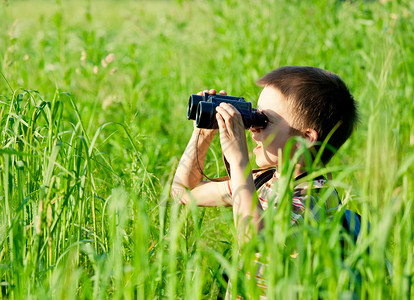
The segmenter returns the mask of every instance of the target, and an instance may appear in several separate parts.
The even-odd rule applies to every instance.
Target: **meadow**
[[[238,275],[239,264],[250,261],[257,247],[270,258],[268,299],[353,299],[352,289],[356,288],[361,299],[410,299],[414,297],[414,129],[414,2],[409,0],[393,1],[278,0],[140,1],[11,1],[3,0],[0,8],[0,299],[201,299],[216,299],[225,292],[224,272],[235,282],[233,290],[253,299],[259,297],[254,281]],[[348,243],[345,259],[341,250],[342,233],[339,218],[319,226],[310,223],[294,231],[289,225],[289,206],[284,204],[276,215],[267,214],[268,229],[252,239],[240,255],[230,208],[181,207],[170,196],[171,179],[194,127],[186,118],[188,96],[206,88],[226,89],[229,94],[256,102],[260,91],[254,81],[269,71],[282,65],[311,65],[335,72],[347,83],[359,105],[361,120],[357,130],[323,171],[333,173],[333,184],[341,195],[344,207],[360,213],[363,219],[362,232],[356,244]],[[210,176],[224,176],[220,145],[216,138],[208,154],[205,171]],[[294,260],[290,255],[292,249],[298,249],[300,255]],[[288,174],[291,163],[285,162],[282,174]],[[291,184],[287,180],[284,187],[288,191]]]

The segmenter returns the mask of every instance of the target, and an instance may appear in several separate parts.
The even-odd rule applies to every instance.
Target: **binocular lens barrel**
[[[191,95],[188,102],[187,117],[190,120],[195,120],[197,128],[216,129],[218,128],[216,117],[216,107],[222,102],[230,103],[240,112],[246,129],[253,127],[258,127],[262,128],[266,127],[268,120],[264,114],[258,113],[256,109],[252,108],[251,103],[245,101],[243,97],[236,97],[224,95],[210,95],[206,93],[204,96],[196,95]]]
[[[262,113],[257,112],[257,109],[253,109],[252,112],[252,122],[251,127],[265,128],[266,127],[268,122],[268,118]]]
[[[197,109],[199,102],[204,100],[204,98],[203,96],[195,95],[194,94],[190,96],[188,104],[187,114],[187,118],[190,120],[194,120],[196,119],[196,115]]]
[[[196,115],[196,125],[198,128],[217,129],[218,127],[217,121],[215,117],[217,104],[209,102],[201,101],[198,105]]]

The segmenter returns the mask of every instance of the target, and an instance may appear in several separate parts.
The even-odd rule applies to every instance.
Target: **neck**
[[[294,178],[295,178],[305,173],[306,173],[306,169],[304,168],[302,164],[296,164],[294,174]],[[280,174],[276,167],[276,172],[274,174],[274,178],[276,179],[280,178]]]
[[[303,168],[302,164],[296,164],[295,170],[294,173],[294,178],[295,178],[305,173],[306,173],[306,171],[304,167]]]

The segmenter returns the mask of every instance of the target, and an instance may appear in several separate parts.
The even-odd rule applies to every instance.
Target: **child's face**
[[[258,101],[257,107],[259,111],[265,114],[269,120],[268,124],[264,129],[256,128],[251,128],[252,138],[256,141],[257,146],[253,151],[256,156],[256,162],[259,167],[266,167],[278,165],[278,151],[281,150],[283,152],[286,142],[293,136],[292,132],[298,132],[291,127],[292,123],[292,119],[287,102],[285,98],[278,89],[267,85],[262,91]]]

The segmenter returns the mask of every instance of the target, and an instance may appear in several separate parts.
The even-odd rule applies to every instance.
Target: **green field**
[[[350,299],[354,283],[352,270],[358,270],[361,276],[360,299],[410,299],[414,297],[414,100],[414,2],[410,0],[350,1],[321,0],[313,1],[252,0],[164,1],[3,1],[0,5],[0,299],[150,299],[155,298],[214,299],[225,290],[224,271],[251,298],[258,297],[256,285],[238,273],[238,267],[259,249],[270,258],[269,299]],[[269,71],[283,65],[312,65],[337,73],[348,85],[359,105],[361,120],[359,127],[326,168],[334,174],[333,183],[342,197],[344,207],[358,212],[371,223],[371,231],[363,222],[362,234],[356,245],[350,245],[342,260],[338,220],[317,226],[310,223],[294,231],[289,226],[289,206],[285,205],[276,216],[267,215],[272,226],[251,240],[239,256],[231,208],[181,207],[169,195],[172,176],[192,132],[192,123],[185,118],[188,96],[206,88],[225,89],[230,94],[256,102],[260,91],[254,81]],[[225,175],[218,138],[207,155],[206,172],[210,177]],[[291,259],[291,249],[299,249],[299,257]]]

